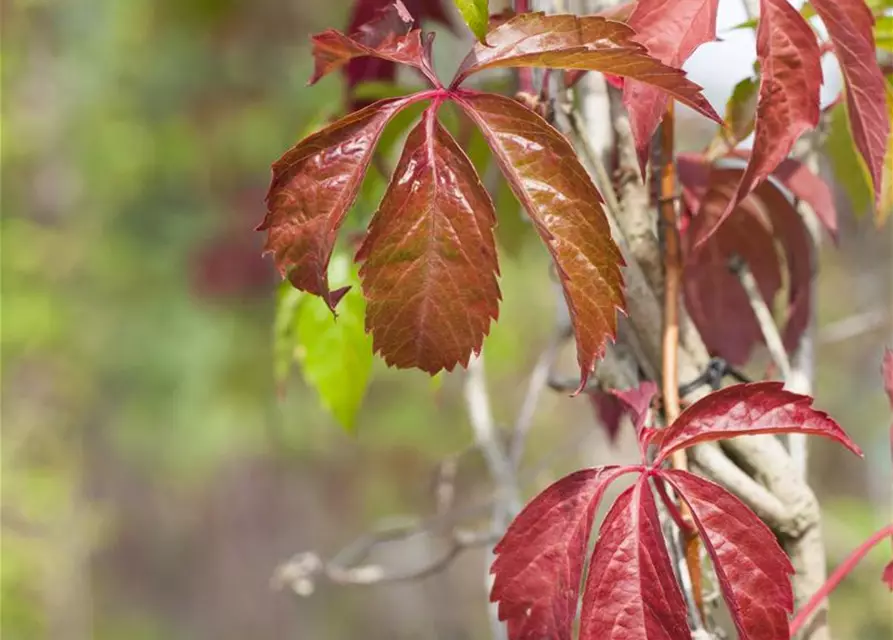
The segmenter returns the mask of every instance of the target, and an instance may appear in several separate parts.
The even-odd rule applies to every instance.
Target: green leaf
[[[875,31],[876,47],[893,53],[893,16],[888,15],[876,18]]]
[[[489,15],[488,0],[454,0],[455,4],[466,23],[479,41],[484,42],[488,29]]]
[[[825,148],[833,166],[835,179],[843,188],[848,196],[854,212],[857,216],[862,216],[871,205],[873,194],[863,161],[856,151],[848,123],[845,104],[841,102],[833,108],[828,136],[825,143]]]
[[[305,379],[318,393],[323,404],[346,429],[352,430],[368,383],[372,362],[372,348],[371,339],[364,330],[365,304],[359,285],[357,273],[348,256],[339,254],[331,261],[330,276],[334,282],[352,286],[337,306],[337,319],[333,317],[323,299],[308,295],[300,304],[296,320],[297,348],[296,355]]]
[[[295,358],[296,332],[296,322],[300,305],[305,293],[296,289],[286,280],[281,283],[279,291],[274,320],[274,342],[273,346],[274,356],[274,375],[277,385],[282,386],[285,382]]]

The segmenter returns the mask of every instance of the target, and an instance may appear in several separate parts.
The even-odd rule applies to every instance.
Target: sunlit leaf
[[[613,336],[616,329],[616,311],[624,307],[620,267],[623,262],[619,250],[612,240],[599,195],[568,141],[538,115],[511,99],[493,94],[466,93],[458,101],[485,135],[507,180],[546,244],[556,264],[574,327],[583,386],[597,359],[602,355],[606,341]]]
[[[495,218],[492,202],[465,154],[437,119],[435,106],[430,107],[407,140],[403,155],[356,258],[363,263],[360,273],[368,303],[366,324],[374,339],[374,348],[391,366],[420,368],[432,374],[460,363],[466,366],[470,355],[479,352],[492,320],[497,317],[500,295],[496,278],[498,271],[493,230]]]
[[[627,25],[595,16],[579,17],[571,15],[545,15],[541,13],[526,13],[517,16],[488,33],[486,46],[478,43],[462,63],[452,84],[456,86],[469,75],[485,69],[510,67],[547,67],[598,71],[634,79],[654,86],[717,122],[722,121],[701,92],[701,88],[686,78],[683,71],[666,65],[648,54],[647,50],[635,40],[635,31]]]
[[[273,165],[273,178],[267,198],[267,215],[257,230],[269,232],[264,251],[273,253],[278,270],[297,288],[323,297],[330,308],[334,309],[345,290],[329,291],[327,269],[338,231],[359,190],[375,146],[386,124],[410,99],[404,98],[379,102],[348,115],[333,124],[301,141]]]

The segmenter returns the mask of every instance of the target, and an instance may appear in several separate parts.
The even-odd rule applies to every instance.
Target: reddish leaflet
[[[589,565],[582,601],[580,640],[671,638],[689,638],[686,608],[675,578],[659,523],[651,485],[656,484],[663,499],[668,484],[690,508],[696,528],[710,556],[739,636],[745,640],[786,640],[793,597],[788,577],[794,570],[771,531],[745,505],[721,487],[688,472],[662,468],[662,463],[676,450],[708,441],[745,435],[793,432],[827,436],[861,456],[861,451],[831,418],[810,406],[812,399],[785,391],[780,383],[768,382],[728,387],[693,404],[665,431],[644,426],[644,412],[651,397],[641,392],[622,396],[630,399],[629,411],[635,413],[643,465],[620,467],[612,466],[578,471],[554,483],[526,506],[497,545],[491,600],[499,603],[499,618],[507,622],[511,640],[570,639],[582,580],[588,538],[598,505],[608,485],[624,474],[637,474],[636,483],[621,494],[603,521]],[[654,461],[648,465],[645,453],[649,446],[656,447]],[[667,507],[675,514],[677,506],[666,500]]]
[[[470,162],[435,117],[445,101],[453,101],[480,128],[499,165],[555,261],[574,326],[583,385],[616,328],[616,310],[623,308],[620,253],[611,237],[599,195],[568,141],[542,118],[511,98],[459,88],[468,75],[494,67],[551,67],[608,72],[650,84],[717,121],[718,117],[684,72],[659,62],[634,40],[631,27],[599,17],[551,16],[525,13],[501,23],[487,34],[487,46],[476,44],[447,87],[438,80],[431,61],[431,35],[408,29],[413,19],[399,1],[350,37],[331,29],[314,37],[315,80],[363,56],[416,67],[434,87],[411,96],[381,101],[349,115],[300,142],[274,165],[266,218],[258,228],[268,232],[266,249],[274,254],[278,269],[298,288],[322,296],[333,310],[345,290],[330,291],[326,271],[339,229],[357,193],[383,129],[396,113],[419,100],[431,102],[421,125],[412,133],[360,253],[364,292],[370,304],[366,322],[376,348],[390,365],[421,368],[431,373],[465,363],[479,349],[498,307],[497,268],[492,239],[493,207]]]
[[[353,90],[359,85],[366,82],[393,82],[396,78],[396,64],[382,58],[372,57],[362,57],[351,60],[342,70],[346,80],[351,109],[355,109],[369,105],[368,101],[357,100],[353,95]],[[347,32],[353,34],[375,22],[381,11],[391,4],[393,0],[357,0],[353,5]],[[453,28],[453,24],[444,8],[444,0],[406,0],[405,5],[415,21],[414,26],[418,27],[422,20],[431,20]]]
[[[686,247],[686,262],[683,289],[688,310],[710,351],[737,365],[746,362],[754,345],[763,342],[763,336],[744,290],[728,267],[733,254],[743,258],[753,273],[767,304],[772,305],[783,280],[787,280],[787,304],[782,336],[789,351],[796,347],[809,318],[811,267],[811,241],[801,217],[789,199],[771,182],[762,184],[739,204],[735,215],[715,227],[715,232],[696,250],[692,242],[705,227],[713,226],[722,215],[743,174],[743,169],[713,167],[698,154],[679,154],[678,173],[682,187],[686,222],[683,235]],[[771,175],[772,179],[811,206],[832,236],[836,234],[837,220],[831,192],[826,183],[795,160],[785,159]],[[747,160],[748,154],[734,153],[722,160]]]

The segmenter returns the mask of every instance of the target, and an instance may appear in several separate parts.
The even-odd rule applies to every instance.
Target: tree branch
[[[457,556],[464,551],[494,543],[500,537],[492,532],[479,532],[457,529],[447,536],[445,549],[429,562],[410,570],[390,570],[379,564],[364,562],[377,546],[397,542],[431,532],[424,525],[418,522],[388,526],[362,536],[340,551],[327,562],[314,552],[297,553],[277,568],[271,580],[272,586],[277,589],[289,588],[298,595],[304,597],[312,595],[321,579],[333,584],[344,586],[367,586],[424,579],[444,569]]]

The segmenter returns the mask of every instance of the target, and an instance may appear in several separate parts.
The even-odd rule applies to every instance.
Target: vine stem
[[[793,639],[805,623],[822,602],[868,553],[872,549],[886,538],[893,538],[893,524],[890,524],[875,533],[855,549],[837,568],[822,586],[798,612],[790,624],[790,634]]]
[[[680,411],[678,368],[679,326],[679,306],[682,275],[682,259],[676,209],[676,171],[674,159],[675,143],[674,137],[675,121],[674,103],[670,100],[661,128],[661,156],[659,199],[659,223],[664,244],[663,256],[664,268],[664,299],[662,341],[662,389],[666,422],[668,426],[678,418]],[[695,534],[690,510],[684,502],[680,502],[680,512],[687,526],[681,529],[686,562],[691,579],[694,598],[697,609],[703,615],[702,579],[698,538]],[[687,470],[687,457],[684,449],[672,453],[671,463],[674,469]]]
[[[528,94],[532,96],[537,94],[534,89],[534,80],[532,67],[521,67],[518,71],[518,79],[519,83],[518,88],[520,92]],[[514,12],[518,14],[530,12],[531,9],[529,0],[514,0],[513,5]]]

